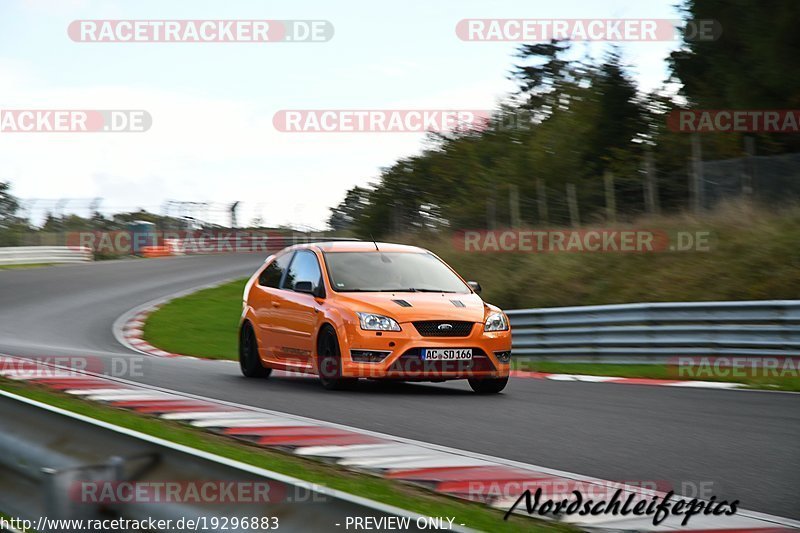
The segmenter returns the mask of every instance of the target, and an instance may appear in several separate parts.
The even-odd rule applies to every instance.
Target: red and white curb
[[[739,389],[747,386],[745,384],[733,382],[723,382],[703,381],[658,379],[644,378],[628,378],[622,377],[553,373],[548,373],[516,370],[511,372],[511,376],[519,378],[540,379],[559,381],[575,381],[580,382],[625,384],[636,385],[646,385],[691,388],[728,389]]]
[[[151,345],[143,337],[143,329],[148,316],[170,301],[205,289],[214,288],[239,278],[238,277],[198,286],[147,302],[128,311],[116,319],[112,327],[112,331],[117,341],[124,346],[141,354],[159,357],[185,357],[193,359],[198,359],[193,356],[169,352]]]
[[[631,485],[607,481],[412,440],[277,412],[167,390],[85,372],[63,369],[28,359],[0,355],[0,376],[15,380],[30,382],[89,400],[174,421],[250,443],[332,463],[351,469],[421,486],[444,495],[479,502],[504,511],[510,508],[523,490],[541,488],[546,496],[554,499],[569,496],[572,490],[608,495],[621,488],[624,499],[632,492],[637,499],[648,498],[659,493]],[[693,516],[688,527],[680,527],[681,517],[670,517],[656,527],[648,516],[632,518],[608,515],[593,517],[570,516],[564,520],[586,529],[657,531],[701,531],[712,530],[766,532],[800,529],[800,522],[740,509],[735,516]],[[526,515],[524,503],[514,511]]]
[[[133,318],[126,322],[123,328],[123,333],[126,345],[130,348],[145,354],[160,357],[180,357],[181,354],[170,353],[155,347],[143,339],[143,330],[144,324],[149,314],[157,310],[160,306],[154,306],[145,311],[142,311],[133,316]]]

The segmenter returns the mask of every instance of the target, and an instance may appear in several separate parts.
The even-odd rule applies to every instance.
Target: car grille
[[[412,348],[407,351],[392,364],[387,371],[391,374],[442,373],[466,373],[478,371],[495,371],[496,369],[487,355],[481,350],[477,348],[473,348],[473,356],[471,360],[465,361],[431,361],[420,359],[420,348]]]
[[[474,325],[474,322],[462,321],[431,320],[429,321],[420,321],[412,322],[419,334],[425,337],[464,337],[469,336]],[[450,325],[449,329],[444,325]]]

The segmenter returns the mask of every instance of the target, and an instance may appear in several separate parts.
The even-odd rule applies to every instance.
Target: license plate
[[[438,361],[472,360],[472,349],[466,349],[462,348],[458,349],[441,349],[438,348],[434,349],[422,349],[421,356],[422,360]]]

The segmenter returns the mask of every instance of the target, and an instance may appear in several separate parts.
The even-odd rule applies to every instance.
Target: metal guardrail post
[[[43,477],[42,482],[44,502],[44,515],[51,519],[83,519],[98,518],[99,505],[83,501],[81,482],[118,481],[115,477],[116,468],[113,464],[76,467],[65,469],[42,468]],[[59,533],[66,530],[58,529]]]

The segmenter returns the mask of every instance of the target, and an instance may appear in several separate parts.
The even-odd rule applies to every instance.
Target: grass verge
[[[187,296],[170,301],[148,317],[143,332],[144,338],[151,344],[169,352],[216,359],[236,359],[238,351],[237,336],[238,323],[242,310],[242,295],[247,279],[242,279],[219,286],[202,290]]]
[[[640,378],[677,380],[688,380],[741,383],[750,388],[771,390],[800,391],[800,376],[781,376],[779,371],[772,373],[765,369],[765,376],[747,375],[747,372],[740,369],[730,369],[731,375],[712,375],[715,369],[691,368],[687,370],[686,375],[679,375],[676,366],[665,365],[582,363],[568,363],[541,361],[517,360],[514,364],[514,369],[548,373],[612,376],[628,378]]]
[[[0,265],[0,270],[26,269],[44,267],[51,266],[54,264],[48,263],[35,263],[33,264],[18,264]]]
[[[175,422],[158,419],[76,398],[35,385],[0,378],[0,389],[63,409],[197,449],[321,485],[429,516],[456,516],[458,522],[480,531],[505,532],[526,531],[577,532],[575,528],[562,524],[542,521],[522,516],[511,516],[507,522],[503,520],[503,512],[472,503],[436,494],[414,486],[387,480],[379,477],[346,470],[330,465],[279,451],[262,448],[198,430]]]
[[[595,224],[593,228],[659,230],[671,236],[671,244],[677,244],[679,235],[708,235],[708,249],[638,253],[609,252],[603,253],[501,253],[464,251],[462,242],[443,232],[400,237],[400,241],[425,247],[435,252],[466,278],[481,282],[484,300],[506,309],[643,302],[784,299],[797,299],[800,291],[800,206],[783,209],[755,206],[740,202],[725,205],[716,210],[697,216],[688,213],[645,217],[623,224]],[[582,229],[593,229],[587,223]]]

